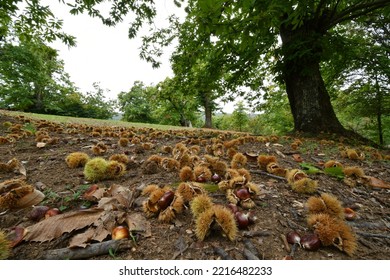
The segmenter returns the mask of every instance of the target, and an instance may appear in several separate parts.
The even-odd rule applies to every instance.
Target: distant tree
[[[383,121],[384,117],[390,115],[390,35],[390,18],[381,16],[371,17],[369,21],[350,23],[342,28],[348,29],[350,35],[345,39],[345,54],[341,60],[334,59],[335,63],[332,65],[324,65],[323,69],[325,81],[330,89],[331,94],[335,97],[335,107],[342,121],[348,126],[362,134],[367,136],[368,131],[373,129],[366,126],[372,124],[376,123],[376,137],[375,141],[382,145],[384,144],[384,128]],[[366,125],[354,127],[359,122]]]
[[[242,101],[241,101],[237,103],[235,108],[232,114],[232,123],[234,127],[240,131],[243,131],[249,121],[249,117],[248,114],[247,109]]]
[[[172,78],[167,78],[163,81],[157,84],[151,96],[151,101],[154,107],[154,112],[159,116],[155,116],[160,120],[160,123],[167,124],[185,126],[189,126],[197,121],[198,116],[199,100],[190,92],[185,91],[180,80],[176,77]]]
[[[114,100],[107,99],[108,92],[101,88],[98,82],[93,83],[94,91],[89,92],[88,91],[86,95],[82,96],[82,101],[84,109],[87,113],[89,118],[104,119],[111,119],[115,115],[115,111],[117,104]]]
[[[3,107],[18,110],[41,113],[54,112],[59,110],[57,102],[67,94],[75,89],[69,79],[69,75],[64,70],[63,62],[58,57],[57,51],[43,43],[38,37],[33,40],[11,42],[3,43],[0,47],[0,103]]]
[[[148,99],[147,88],[142,81],[135,81],[131,89],[127,92],[123,92],[119,93],[118,98],[119,107],[123,114],[123,120],[131,122],[141,122],[150,123],[154,122],[152,115],[152,107]]]
[[[331,103],[330,97],[321,72],[321,63],[325,62],[331,65],[335,57],[344,55],[345,48],[340,48],[345,37],[349,37],[348,30],[339,27],[351,22],[369,20],[372,15],[377,14],[385,16],[389,14],[390,1],[386,0],[348,1],[344,0],[304,1],[267,0],[251,1],[230,1],[188,0],[186,21],[180,26],[193,23],[191,37],[183,48],[188,57],[192,58],[194,48],[191,46],[197,46],[201,51],[206,45],[208,55],[213,58],[212,69],[223,69],[223,75],[217,77],[224,83],[228,84],[230,89],[245,86],[255,89],[264,86],[262,78],[264,73],[274,73],[277,79],[286,89],[292,115],[294,119],[294,130],[315,133],[323,131],[342,134],[348,134],[337,118]],[[188,69],[199,62],[194,59],[187,59]],[[169,33],[166,41],[159,38],[163,45],[172,40],[172,33]]]

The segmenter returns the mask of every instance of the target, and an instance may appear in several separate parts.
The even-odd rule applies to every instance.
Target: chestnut
[[[165,210],[172,202],[174,198],[174,192],[172,191],[166,191],[158,201],[157,203],[159,207],[161,210]]]
[[[207,181],[206,177],[202,175],[201,175],[196,178],[196,182],[201,183],[206,183]]]
[[[248,215],[238,211],[234,214],[235,216],[235,220],[236,218],[237,225],[239,229],[244,229],[248,227],[249,223]]]
[[[28,218],[34,221],[38,221],[45,217],[46,212],[50,209],[48,206],[34,206],[32,210],[30,212]]]
[[[321,246],[322,244],[317,234],[315,233],[309,233],[301,237],[301,245],[304,249],[312,251],[318,250]]]
[[[129,231],[127,227],[123,226],[116,226],[112,231],[112,238],[113,240],[117,240],[127,238],[129,237]]]
[[[301,237],[299,233],[295,231],[291,231],[286,234],[286,236],[287,242],[291,244],[300,244],[301,240]]]
[[[61,212],[58,208],[51,208],[50,210],[49,208],[45,214],[45,218],[48,218],[62,213]]]
[[[231,210],[232,213],[234,214],[239,211],[239,209],[237,205],[233,203],[229,203],[227,206],[228,209]]]
[[[248,189],[246,188],[240,188],[235,191],[235,195],[241,200],[245,200],[250,198],[250,193]]]
[[[353,209],[349,208],[344,208],[344,215],[346,220],[351,221],[355,219],[356,217],[356,213]]]
[[[215,183],[219,183],[221,180],[221,176],[219,174],[215,173],[214,173],[211,178],[211,181]]]

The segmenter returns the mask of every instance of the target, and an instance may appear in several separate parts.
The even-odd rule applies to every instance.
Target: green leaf
[[[323,171],[309,163],[304,162],[300,164],[300,166],[306,174],[314,174],[323,173]]]
[[[326,174],[341,180],[342,179],[343,179],[345,175],[344,175],[342,167],[329,167],[324,169],[325,174]]]

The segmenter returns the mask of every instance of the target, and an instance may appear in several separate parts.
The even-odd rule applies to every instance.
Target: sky
[[[170,54],[173,50],[173,47],[166,48],[162,61],[162,65],[157,69],[153,69],[150,63],[140,59],[139,54],[139,48],[141,45],[140,37],[130,40],[127,35],[130,19],[126,20],[115,27],[108,27],[103,25],[100,20],[83,14],[74,16],[68,12],[68,7],[53,0],[46,0],[45,2],[49,5],[56,17],[63,20],[63,31],[76,37],[77,43],[76,47],[69,48],[61,42],[55,42],[50,45],[59,51],[59,55],[65,64],[65,71],[70,74],[71,79],[82,92],[94,90],[92,86],[94,82],[99,82],[102,89],[110,90],[109,97],[114,98],[122,91],[128,91],[137,80],[142,81],[147,85],[156,84],[169,76],[173,76],[169,61]],[[162,0],[156,1],[160,15],[155,23],[156,26],[161,26],[170,13],[177,9],[170,0]]]
[[[174,46],[165,48],[163,57],[161,58],[162,64],[159,68],[153,69],[150,63],[143,60],[139,57],[139,49],[141,45],[140,37],[129,40],[128,35],[130,16],[121,23],[114,27],[108,27],[102,24],[99,19],[82,14],[74,16],[70,14],[67,6],[52,0],[44,0],[43,3],[49,6],[56,17],[63,20],[63,31],[76,37],[77,46],[69,48],[60,41],[55,42],[50,45],[59,51],[59,56],[64,62],[66,71],[70,76],[73,83],[83,92],[93,91],[93,83],[98,82],[100,86],[106,93],[107,98],[115,100],[120,92],[130,90],[135,81],[142,81],[146,85],[155,85],[166,78],[173,76],[169,59],[170,55],[174,49]],[[154,24],[158,27],[167,26],[167,18],[172,13],[183,18],[185,17],[185,12],[174,5],[172,0],[157,0],[156,2],[158,14]],[[224,112],[231,113],[234,109],[234,103],[222,104]],[[146,26],[144,33],[148,30]]]

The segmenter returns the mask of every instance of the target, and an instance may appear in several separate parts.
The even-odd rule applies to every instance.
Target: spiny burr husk
[[[202,185],[198,183],[194,182],[182,182],[178,187],[176,193],[180,194],[183,198],[184,203],[188,203],[195,197],[202,194],[206,194],[206,191]]]
[[[19,179],[14,179],[5,181],[0,184],[0,209],[4,208],[5,209],[17,209],[24,208],[39,204],[43,200],[45,196],[43,193],[37,190],[32,186],[28,184],[24,181]]]
[[[190,208],[193,215],[196,218],[202,213],[209,209],[213,206],[213,203],[210,197],[206,194],[202,194],[197,196],[190,202]]]
[[[259,155],[257,159],[257,162],[260,169],[266,171],[267,169],[267,165],[272,162],[277,162],[277,160],[275,156],[267,155]]]
[[[325,161],[324,168],[340,167],[341,168],[344,166],[341,163],[335,160],[330,160],[326,162]]]
[[[212,176],[212,173],[210,169],[206,166],[202,165],[197,165],[199,166],[195,166],[194,171],[195,178],[198,179],[200,177],[204,178],[205,181],[210,181]]]
[[[235,169],[237,169],[244,168],[247,163],[247,157],[243,154],[239,152],[233,156],[233,157],[231,161],[231,167]]]
[[[165,223],[168,223],[175,219],[177,214],[181,213],[183,210],[183,199],[180,194],[175,194],[174,200],[172,202],[165,210],[161,211],[160,212],[158,216],[158,220]]]
[[[111,179],[119,177],[125,174],[126,170],[126,168],[125,164],[122,163],[114,160],[109,160],[111,161],[108,161],[106,169],[106,177],[107,179]]]
[[[317,197],[313,196],[308,199],[306,203],[306,204],[309,214],[317,214],[324,213],[328,214],[333,217],[339,218],[339,219],[343,220],[345,215],[344,212],[344,208],[339,200],[333,195],[326,193],[322,193],[320,197]]]
[[[127,155],[125,154],[112,154],[114,155],[110,156],[109,160],[114,160],[118,162],[122,163],[126,165],[129,163],[129,159]]]
[[[324,246],[334,246],[340,250],[345,252],[351,256],[356,252],[357,246],[356,237],[352,230],[344,221],[339,219],[335,217],[332,217],[328,214],[324,214],[313,214],[308,216],[307,220],[309,227],[313,228],[315,233],[317,233],[321,241]]]
[[[225,207],[218,205],[214,205],[202,213],[196,218],[196,228],[195,233],[199,240],[203,241],[210,231],[211,227],[216,224],[220,229],[224,235],[226,235],[229,240],[233,241],[236,237],[238,229],[235,221],[234,214],[230,210]]]
[[[8,258],[10,256],[11,250],[11,242],[7,239],[6,234],[2,231],[0,229],[0,260],[4,260]]]
[[[182,182],[193,181],[195,181],[195,175],[191,167],[189,166],[185,166],[181,168],[179,173],[179,177]]]
[[[99,157],[98,157],[91,159],[85,164],[84,169],[84,175],[87,180],[90,180],[95,182],[98,181],[106,179],[106,171],[108,162],[103,158]]]
[[[317,190],[318,182],[313,180],[309,178],[304,178],[294,182],[291,184],[292,190],[298,193],[305,193],[309,194],[313,193]]]
[[[362,168],[355,166],[350,166],[352,167],[347,167],[343,168],[343,174],[349,177],[360,178],[365,176],[365,174]]]
[[[69,168],[71,168],[84,167],[87,162],[88,162],[90,158],[88,155],[88,154],[81,152],[73,152],[68,155],[65,160]]]

